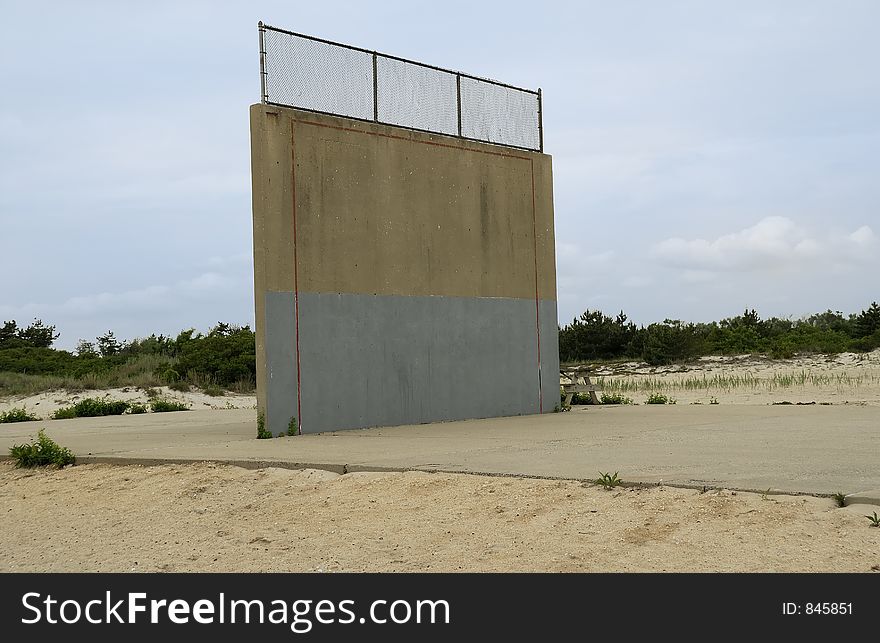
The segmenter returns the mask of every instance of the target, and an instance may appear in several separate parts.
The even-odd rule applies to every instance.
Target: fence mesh
[[[539,107],[537,94],[494,84],[467,77],[461,77],[461,86],[462,136],[469,138],[532,149],[539,149],[540,143],[538,111]]]
[[[417,129],[427,130],[452,135],[458,135],[457,98],[456,75],[396,59],[377,56],[377,78],[378,120],[384,123]]]
[[[263,101],[298,108],[510,146],[542,151],[540,94],[468,75],[289,32],[260,24],[261,72],[263,80]]]
[[[264,37],[266,92],[265,99],[271,102],[317,111],[328,112],[354,118],[373,120],[374,115],[373,96],[373,56],[365,52],[298,37],[283,32],[266,29]]]

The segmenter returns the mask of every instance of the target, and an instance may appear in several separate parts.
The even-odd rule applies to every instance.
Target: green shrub
[[[10,454],[19,468],[27,468],[52,465],[61,467],[75,463],[75,457],[69,449],[61,446],[45,435],[44,431],[40,430],[36,441],[11,447]]]
[[[183,380],[179,381],[175,381],[171,382],[168,386],[169,389],[180,392],[189,392],[191,389],[191,385],[186,381]]]
[[[207,335],[195,334],[194,330],[181,332],[175,341],[178,362],[176,367],[180,372],[187,373],[194,370],[201,377],[211,378],[212,383],[227,386],[244,379],[254,379],[256,375],[255,354],[255,335],[247,325],[241,327],[219,322]]]
[[[10,423],[21,422],[36,421],[40,418],[29,412],[24,408],[11,408],[11,409],[0,414],[0,423]]]
[[[263,413],[258,413],[257,420],[257,439],[268,439],[273,437],[271,431],[267,430],[265,426],[265,417]]]
[[[656,392],[650,394],[646,400],[645,404],[668,404],[672,405],[676,404],[675,398],[669,397],[662,393]]]
[[[66,419],[76,417],[93,417],[115,415],[121,415],[131,406],[128,402],[117,400],[108,400],[96,398],[86,398],[70,407],[64,407],[57,410],[52,417],[55,419]]]
[[[225,395],[225,390],[221,386],[217,385],[207,385],[202,388],[203,393],[209,396],[216,397]]]
[[[618,476],[618,471],[613,474],[599,472],[600,477],[595,480],[595,483],[602,486],[604,490],[609,490],[622,484],[622,482]]]
[[[607,393],[603,393],[600,398],[601,404],[612,404],[629,405],[633,404],[633,400],[619,393],[615,393],[611,394]]]
[[[175,401],[157,398],[152,400],[150,403],[151,408],[154,413],[166,412],[185,411],[190,409],[185,404]]]
[[[299,426],[296,417],[292,417],[288,424],[287,433],[288,436],[294,436],[299,434]]]
[[[131,414],[142,414],[147,413],[147,407],[143,404],[137,403],[133,403],[130,405],[129,412]]]

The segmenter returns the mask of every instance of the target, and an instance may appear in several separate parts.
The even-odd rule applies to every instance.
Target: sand
[[[649,366],[643,363],[631,362],[592,365],[591,376],[594,383],[604,384],[606,391],[615,392],[615,385],[636,403],[643,403],[651,392],[658,391],[674,398],[677,404],[709,404],[715,401],[720,404],[768,405],[781,403],[802,404],[851,404],[880,406],[880,349],[865,354],[845,353],[833,355],[810,355],[777,360],[751,355],[704,357],[691,364],[664,366]]]
[[[863,516],[879,509],[865,504],[839,508],[828,498],[660,488],[619,488],[609,491],[577,482],[430,473],[354,473],[341,476],[323,471],[251,470],[216,464],[141,466],[81,465],[60,470],[17,470],[8,461],[0,465],[0,571],[283,571],[306,572],[367,571],[390,572],[431,571],[591,571],[880,572],[880,532]],[[774,361],[751,356],[705,358],[687,366],[653,367],[636,363],[595,365],[593,379],[627,385],[636,404],[643,402],[650,390],[662,390],[680,404],[753,404],[795,403],[880,405],[880,350],[864,355],[813,356]],[[132,388],[72,393],[60,391],[0,400],[0,411],[22,406],[43,418],[87,396],[147,402],[146,392]],[[210,397],[196,390],[184,393],[162,389],[160,394],[198,409],[255,408],[254,396]]]
[[[215,464],[144,466],[81,465],[58,470],[17,470],[8,462],[0,464],[0,571],[164,571],[407,572],[418,571],[661,572],[710,571],[877,572],[880,568],[880,532],[862,515],[878,508],[861,505],[839,508],[828,498],[657,488],[618,488],[610,491],[577,482],[413,472],[336,474],[312,470],[294,471],[273,468],[253,470]]]
[[[37,394],[0,397],[0,413],[16,408],[22,408],[42,419],[50,419],[57,409],[70,406],[86,398],[94,398],[112,400],[120,400],[149,406],[150,398],[145,389],[134,387],[124,387],[102,390],[88,390],[73,392],[62,390],[45,391]],[[221,396],[210,396],[195,387],[187,392],[176,391],[166,387],[154,387],[157,398],[184,403],[190,410],[210,410],[256,408],[256,396],[227,392]]]
[[[621,392],[637,403],[643,403],[651,391],[660,391],[674,398],[678,404],[710,404],[713,400],[721,404],[770,405],[776,403],[854,404],[880,406],[880,349],[866,354],[846,353],[835,355],[800,356],[785,360],[773,360],[751,355],[704,357],[691,364],[653,367],[640,362],[602,363],[592,365],[593,382],[622,384],[628,389]],[[88,397],[103,398],[146,404],[150,401],[145,390],[133,386],[106,390],[90,390],[75,392],[57,390],[26,396],[0,396],[0,413],[16,408],[23,408],[42,419],[49,419],[56,410]],[[192,410],[256,408],[256,396],[228,392],[222,396],[212,397],[195,388],[187,392],[174,391],[166,387],[155,387],[159,397],[184,403]]]

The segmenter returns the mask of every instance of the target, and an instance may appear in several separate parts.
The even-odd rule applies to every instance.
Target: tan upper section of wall
[[[301,292],[330,292],[393,295],[430,295],[535,298],[537,288],[540,299],[556,300],[551,161],[547,155],[271,106],[253,105],[251,111],[254,199],[255,268],[257,290],[294,290],[294,254],[296,258],[296,285]]]

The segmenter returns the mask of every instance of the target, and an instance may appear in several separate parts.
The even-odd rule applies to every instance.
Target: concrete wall
[[[551,160],[547,155],[261,104],[251,107],[258,406],[273,433],[285,431],[292,416],[300,419],[303,432],[545,412],[558,404],[558,361]]]

